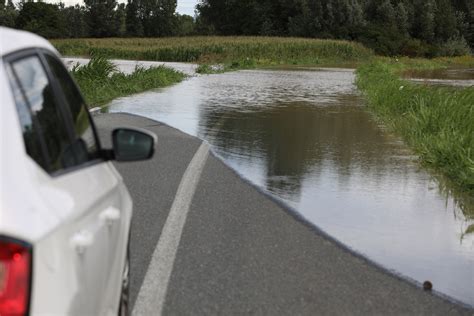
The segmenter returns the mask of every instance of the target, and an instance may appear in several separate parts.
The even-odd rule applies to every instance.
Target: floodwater
[[[457,202],[430,173],[420,168],[416,158],[399,138],[389,133],[372,118],[354,84],[354,73],[349,70],[321,70],[290,71],[252,70],[205,76],[195,76],[175,86],[115,100],[109,107],[109,112],[128,112],[148,117],[163,122],[209,142],[217,155],[244,177],[274,197],[281,200],[311,223],[357,252],[407,278],[422,282],[429,279],[434,285],[434,289],[474,307],[474,234],[468,232],[473,230],[474,219],[466,219],[461,206],[463,199]]]
[[[406,71],[403,75],[403,77],[411,80],[417,82],[428,84],[442,85],[449,86],[470,87],[474,86],[474,68],[461,69],[459,68],[450,68],[446,69],[424,70],[414,70]]]

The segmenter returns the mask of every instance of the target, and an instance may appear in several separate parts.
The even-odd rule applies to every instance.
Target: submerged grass
[[[384,123],[401,135],[420,157],[423,163],[440,171],[471,201],[474,191],[474,87],[462,88],[420,85],[399,78],[400,72],[410,68],[417,68],[438,67],[446,61],[434,61],[412,61],[412,63],[376,61],[360,67],[357,71],[357,84],[366,96],[369,106]],[[474,217],[472,205],[466,208],[469,217]],[[472,57],[465,59],[472,61]]]
[[[71,72],[79,86],[87,102],[91,106],[100,106],[105,104],[118,97],[125,96],[151,89],[167,86],[182,81],[186,75],[172,69],[162,66],[148,69],[137,67],[133,73],[129,75],[119,72],[115,65],[105,58],[101,56],[94,56],[87,65],[81,66],[75,66]]]
[[[203,64],[223,64],[228,69],[237,69],[264,66],[293,65],[344,66],[361,64],[374,56],[372,51],[358,43],[346,41],[294,38],[266,37],[220,37],[216,36],[202,37],[155,38],[136,38],[76,39],[52,40],[53,45],[64,55],[75,56],[89,56],[96,53],[108,58],[160,61],[191,62]]]

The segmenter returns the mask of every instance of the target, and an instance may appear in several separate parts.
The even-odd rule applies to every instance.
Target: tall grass
[[[100,56],[94,56],[87,65],[81,66],[75,66],[71,72],[85,97],[87,103],[91,106],[98,106],[103,105],[115,98],[141,92],[147,90],[167,86],[179,82],[185,78],[185,75],[172,69],[161,66],[147,69],[137,67],[132,74],[127,75],[118,71],[115,65],[104,57]]]
[[[474,192],[474,87],[458,88],[427,86],[413,83],[400,79],[397,72],[405,67],[401,65],[392,65],[378,61],[360,67],[357,71],[357,85],[364,93],[368,101],[369,106],[385,124],[392,128],[405,139],[408,144],[412,146],[425,164],[439,170],[446,176],[472,200]],[[469,216],[474,216],[471,206]]]
[[[239,63],[250,60],[256,65],[289,65],[293,64],[318,65],[353,65],[365,61],[373,56],[372,51],[357,43],[345,41],[292,38],[262,37],[181,37],[177,38],[134,38],[122,39],[118,38],[98,39],[77,39],[57,40],[51,41],[63,55],[76,56],[87,56],[97,53],[105,57],[114,58],[159,61],[192,62],[203,63]]]

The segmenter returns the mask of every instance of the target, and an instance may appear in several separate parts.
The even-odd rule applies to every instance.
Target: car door
[[[58,219],[58,223],[48,235],[34,245],[34,261],[31,310],[39,314],[99,315],[113,312],[111,288],[118,281],[120,285],[121,264],[117,263],[119,256],[123,256],[117,244],[124,241],[118,238],[122,229],[129,229],[124,224],[122,210],[124,203],[121,179],[113,168],[100,158],[100,146],[88,113],[79,94],[68,77],[60,78],[54,62],[58,60],[54,55],[38,50],[32,50],[8,57],[8,71],[22,124],[26,150],[31,158],[31,181],[36,183],[40,197]]]
[[[115,180],[107,185],[97,182],[105,191],[101,194],[96,194],[95,198],[107,202],[100,209],[99,220],[106,228],[107,250],[107,269],[105,275],[105,290],[101,296],[102,303],[107,304],[109,309],[115,308],[117,297],[120,291],[122,268],[127,247],[131,217],[131,200],[120,176],[110,163],[101,163],[94,167],[95,179],[101,180],[109,178]],[[61,61],[54,55],[45,51],[44,58],[53,76],[58,83],[58,89],[61,93],[62,101],[69,111],[74,131],[74,143],[85,143],[87,146],[78,146],[76,153],[85,168],[91,159],[94,165],[98,155],[102,161],[100,143],[93,122],[87,107],[78,89]],[[96,188],[93,192],[100,192]],[[87,148],[87,152],[83,149]]]

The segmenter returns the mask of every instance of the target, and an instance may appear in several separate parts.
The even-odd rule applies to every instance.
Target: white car
[[[128,253],[129,235],[132,212],[132,201],[121,177],[110,161],[132,161],[152,158],[157,137],[145,131],[127,128],[115,129],[112,134],[113,150],[102,149],[93,121],[81,95],[52,45],[41,37],[25,32],[0,27],[0,133],[1,137],[0,148],[0,315],[114,315],[127,313],[128,293]]]

